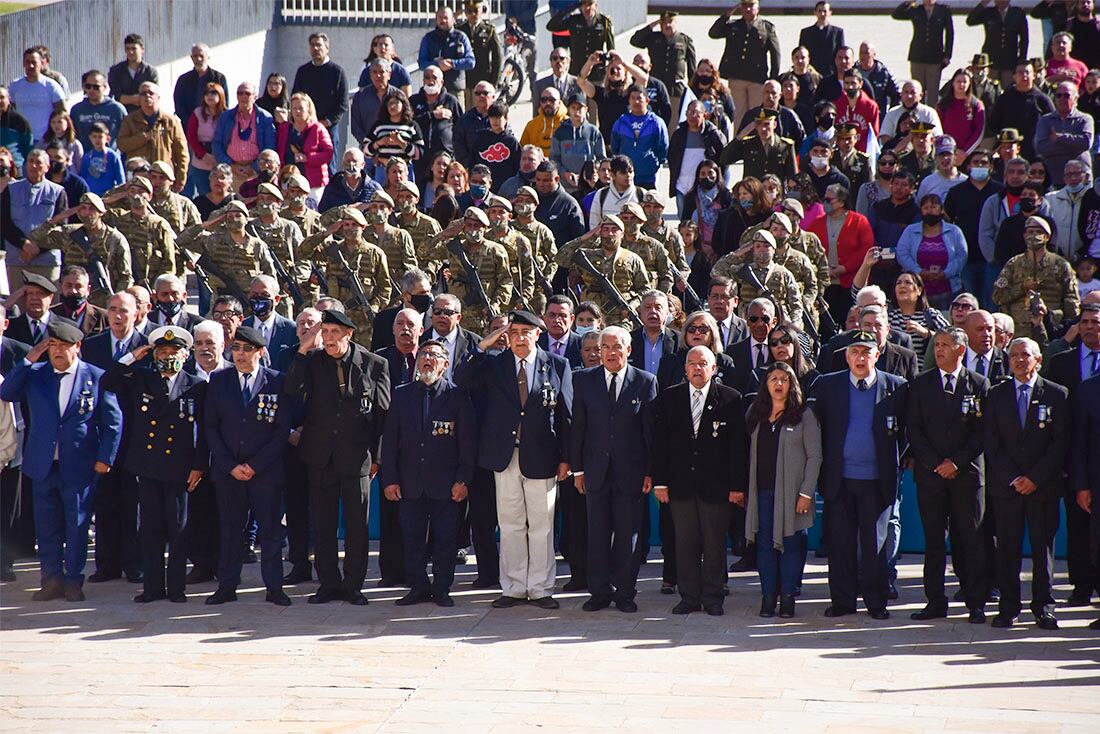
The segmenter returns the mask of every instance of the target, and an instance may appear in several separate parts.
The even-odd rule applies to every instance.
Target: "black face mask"
[[[70,311],[75,311],[81,307],[86,303],[87,299],[86,297],[78,294],[72,294],[68,295],[61,296],[61,303],[65,305]]]
[[[894,172],[890,171],[884,171],[880,169],[878,173],[879,178],[885,181],[891,181],[894,176]]]
[[[1023,189],[1023,185],[1012,185],[1006,184],[1005,188],[1007,193],[1013,196],[1019,196]]]
[[[410,295],[410,305],[421,314],[426,313],[431,306],[433,301],[431,294]]]
[[[62,161],[55,161],[57,160],[51,162],[49,172],[49,176],[58,176],[63,175],[67,167]]]
[[[922,223],[928,226],[933,226],[937,225],[941,223],[943,219],[943,214],[926,214],[922,216]]]
[[[835,122],[835,116],[831,115],[826,115],[819,119],[819,127],[826,130],[830,129],[834,126]]]
[[[156,308],[169,318],[174,317],[182,310],[183,306],[182,302],[171,301],[165,302],[157,301]]]
[[[269,183],[274,180],[276,174],[274,172],[266,170],[261,170],[258,174],[259,181],[265,183]]]
[[[1038,209],[1038,204],[1037,200],[1028,198],[1028,199],[1020,199],[1020,211],[1023,213],[1032,213]]]
[[[274,300],[270,298],[252,298],[249,302],[254,315],[262,320],[268,318],[274,307]]]
[[[715,78],[711,75],[697,75],[696,78],[697,83],[702,86],[710,86],[713,82]]]

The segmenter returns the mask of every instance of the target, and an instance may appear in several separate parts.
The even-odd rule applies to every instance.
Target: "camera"
[[[883,260],[896,260],[896,251],[892,248],[882,248],[880,258]]]
[[[1030,313],[1036,316],[1040,314],[1041,310],[1042,300],[1040,294],[1035,291],[1028,291],[1028,308]]]
[[[600,64],[607,65],[611,59],[611,53],[607,51],[601,53],[600,58]]]

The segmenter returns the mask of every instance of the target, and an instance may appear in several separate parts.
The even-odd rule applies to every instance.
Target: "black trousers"
[[[215,487],[213,481],[207,476],[202,479],[188,498],[189,506],[188,521],[183,531],[187,552],[195,570],[201,573],[209,572],[217,574],[220,540],[220,529],[218,507]]]
[[[854,611],[861,586],[863,599],[869,612],[886,609],[888,585],[888,566],[885,549],[886,532],[885,525],[889,518],[890,506],[883,507],[877,492],[875,481],[843,479],[837,498],[824,500],[827,509],[825,531],[829,545],[829,562],[828,579],[832,604],[840,609]]]
[[[478,578],[486,582],[499,581],[499,551],[496,539],[497,519],[495,482],[493,472],[478,467],[469,488],[468,501],[468,512],[472,545],[476,556]]]
[[[658,504],[658,523],[662,546],[662,583],[676,585],[678,577],[677,572],[676,536],[670,505],[668,503]],[[649,532],[649,526],[647,522],[643,527],[643,532]]]
[[[32,481],[23,475],[19,468],[9,467],[0,471],[0,538],[0,560],[5,566],[11,564],[18,558],[36,557]]]
[[[593,598],[621,601],[633,599],[636,595],[637,579],[640,567],[636,550],[641,543],[643,506],[649,498],[636,486],[621,486],[610,473],[601,486],[589,486],[586,490],[588,530],[588,589]]]
[[[338,474],[330,464],[323,469],[309,467],[310,515],[313,529],[315,566],[321,589],[336,591],[343,589],[351,593],[360,593],[365,579],[368,562],[368,523],[370,480],[366,477]],[[339,565],[337,537],[341,503],[343,507],[345,529],[343,575]]]
[[[435,598],[448,594],[454,579],[454,561],[457,548],[456,533],[458,525],[458,504],[450,499],[434,499],[424,496],[416,499],[402,499],[397,503],[404,545],[405,576],[414,594],[431,593]],[[429,557],[432,562],[432,580],[429,582],[426,568]],[[431,538],[430,546],[428,541],[429,527]]]
[[[579,493],[576,489],[573,478],[569,477],[564,481],[558,483],[559,499],[558,506],[562,514],[562,535],[560,546],[569,565],[572,580],[587,583],[588,577],[588,513],[586,496]]]
[[[1090,514],[1081,509],[1077,504],[1075,491],[1067,487],[1062,497],[1065,508],[1067,534],[1067,567],[1069,580],[1075,590],[1086,591],[1090,596],[1094,591],[1100,593],[1100,573],[1094,561],[1090,541]]]
[[[392,585],[406,584],[405,571],[404,546],[402,536],[402,525],[398,508],[399,502],[388,500],[383,493],[380,497],[380,525],[379,564],[381,578]]]
[[[1026,525],[1027,535],[1031,545],[1032,571],[1032,598],[1030,607],[1035,614],[1055,611],[1052,589],[1054,540],[1059,524],[1058,494],[1039,491],[1027,496],[1017,494],[1013,496],[993,495],[988,497],[997,515],[997,579],[1000,592],[999,614],[1017,616],[1022,608],[1020,581],[1023,539]]]
[[[918,507],[925,536],[925,553],[923,575],[925,596],[929,603],[946,607],[948,600],[945,592],[946,550],[945,535],[949,535],[952,549],[952,563],[966,597],[966,604],[969,609],[982,609],[989,590],[982,577],[983,559],[982,539],[979,534],[979,523],[981,518],[983,489],[976,474],[961,474],[953,480],[945,480],[932,472],[918,468],[915,475]]]
[[[679,498],[673,495],[668,506],[675,531],[677,574],[677,587],[683,602],[695,605],[709,606],[724,603],[724,588],[727,579],[726,560],[726,534],[728,528],[731,504],[727,502],[708,502],[693,496]]]
[[[144,578],[144,591],[148,596],[184,594],[187,556],[186,549],[186,535],[182,532],[187,523],[188,515],[188,494],[185,483],[167,482],[139,477],[135,477],[141,505],[140,535]],[[166,546],[168,555],[166,565],[165,558]]]
[[[283,501],[286,521],[287,543],[288,541],[287,559],[294,567],[309,566],[310,538],[309,488],[308,471],[297,450],[292,448],[286,455],[286,471],[287,475],[283,490]]]
[[[847,313],[854,302],[849,288],[839,285],[828,285],[824,290],[822,295],[835,322],[841,326],[846,323]]]
[[[265,586],[269,591],[282,590],[282,546],[283,533],[280,521],[282,489],[280,478],[259,475],[244,483],[226,475],[217,477],[215,484],[220,524],[220,541],[218,574],[219,588],[236,589],[239,584],[245,547],[240,538],[247,525],[255,520],[257,527],[257,539],[261,553],[261,574]]]
[[[143,566],[143,552],[139,540],[138,506],[139,494],[137,478],[127,472],[118,469],[100,477],[93,501],[96,531],[95,540],[95,560],[97,571],[105,574],[134,576]]]

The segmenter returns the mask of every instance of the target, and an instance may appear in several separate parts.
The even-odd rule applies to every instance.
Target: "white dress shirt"
[[[868,376],[864,379],[867,389],[870,389],[875,383],[877,379],[877,371],[873,366]],[[858,389],[858,383],[860,378],[857,378],[853,373],[849,372],[851,385]]]
[[[605,388],[610,392],[612,376],[617,376],[615,394],[615,400],[617,400],[622,391],[626,370],[626,366],[625,363],[618,373],[612,373],[604,367]]]
[[[440,335],[433,327],[431,335],[431,339],[440,341],[445,346],[448,356],[448,365],[445,376],[450,378],[455,364],[455,353],[458,330],[457,328],[451,330],[449,334],[445,336]],[[517,374],[518,372],[518,362],[517,364]]]
[[[767,342],[761,342],[750,336],[749,338],[750,346],[750,355],[751,365],[755,368],[764,366],[768,362],[770,355],[769,347]]]
[[[954,371],[949,373],[942,370],[940,372],[941,385],[946,391],[947,385],[947,376],[950,375],[952,379],[951,381],[952,387],[951,392],[955,392],[958,390],[959,380],[962,370],[962,366],[961,363]]]
[[[113,331],[110,336],[111,346],[111,352],[112,358],[121,342],[125,347],[124,355],[118,360],[121,362],[133,348],[132,340],[136,332],[132,329],[124,338],[120,339],[114,336]],[[129,364],[133,361],[129,362],[125,362],[125,364]]]
[[[992,348],[984,354],[980,355],[967,346],[966,359],[966,366],[970,369],[980,374],[984,377],[988,379],[994,355],[994,349]],[[985,359],[985,371],[983,372],[977,368],[977,359],[983,355]]]
[[[258,317],[252,316],[254,326],[261,334],[264,338],[266,343],[270,345],[275,325],[275,318],[276,314],[273,310],[266,320],[260,320]]]
[[[526,382],[529,393],[533,388],[535,373],[535,363],[536,353],[532,352],[525,359],[525,364]],[[515,363],[514,362],[515,372],[518,380],[521,358],[514,355]]]

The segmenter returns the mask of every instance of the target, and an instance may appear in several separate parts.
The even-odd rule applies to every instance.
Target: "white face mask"
[[[825,157],[817,156],[811,156],[811,165],[816,168],[820,169],[827,168],[829,164],[829,159]]]
[[[424,92],[429,95],[437,95],[441,93],[442,89],[442,84],[434,85],[430,86],[425,84],[423,87]]]
[[[593,331],[594,327],[590,325],[576,325],[574,328],[575,333],[581,336]]]

